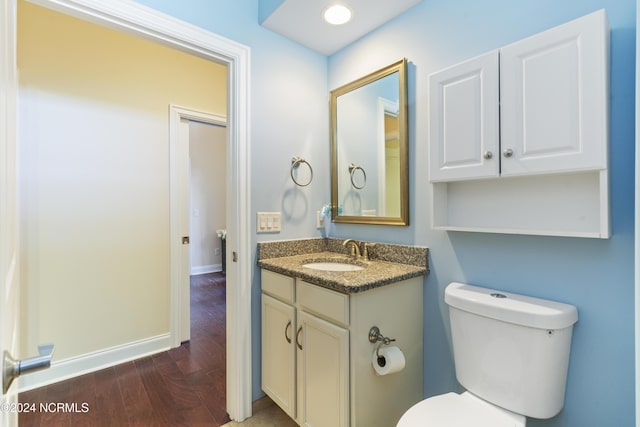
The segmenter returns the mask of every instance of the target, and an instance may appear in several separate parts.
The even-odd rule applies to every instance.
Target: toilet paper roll
[[[401,349],[396,346],[386,346],[379,348],[378,352],[374,351],[372,357],[372,363],[376,374],[381,376],[390,374],[401,371],[405,366],[405,358]]]

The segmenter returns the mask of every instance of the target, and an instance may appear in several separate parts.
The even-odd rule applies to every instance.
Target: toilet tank
[[[563,408],[573,325],[578,319],[576,306],[484,288],[454,282],[448,285],[445,292],[445,301],[449,306],[456,377],[463,387],[477,396],[505,409],[530,417],[547,419],[557,415]]]

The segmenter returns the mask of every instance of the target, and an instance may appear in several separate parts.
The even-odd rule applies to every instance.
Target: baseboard
[[[170,346],[170,334],[165,334],[110,348],[59,361],[54,361],[49,369],[33,373],[18,379],[18,391],[22,392],[59,382],[71,378],[110,367],[122,363],[148,356],[156,353],[168,350]]]
[[[222,271],[222,265],[220,264],[216,264],[214,265],[196,266],[192,266],[191,269],[190,274],[192,275],[196,275],[205,274],[209,273]]]

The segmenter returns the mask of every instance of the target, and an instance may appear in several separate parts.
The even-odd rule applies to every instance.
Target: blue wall
[[[634,172],[635,0],[592,0],[572,1],[542,0],[427,0],[328,60],[260,27],[258,0],[183,0],[138,0],[144,4],[252,47],[251,128],[252,210],[283,212],[282,234],[254,236],[254,241],[320,236],[315,227],[315,213],[329,198],[329,145],[327,91],[406,56],[410,62],[409,72],[411,227],[393,227],[337,224],[332,229],[336,236],[428,246],[431,251],[431,273],[425,280],[425,311],[424,322],[425,353],[424,396],[457,390],[451,355],[447,309],[443,302],[444,287],[454,280],[571,303],[578,307],[580,320],[575,326],[565,408],[560,415],[548,421],[530,420],[530,426],[629,426],[635,423],[633,232]],[[432,231],[430,197],[432,189],[427,179],[427,76],[431,72],[599,9],[606,8],[611,26],[611,190],[612,239],[602,240]],[[253,366],[254,397],[260,397],[259,304],[259,272],[255,268],[253,282],[254,333]],[[314,165],[314,182],[303,190],[293,186],[288,172],[292,155],[303,155]]]
[[[634,267],[633,263],[635,80],[635,0],[560,2],[553,0],[484,0],[427,0],[355,44],[329,57],[329,89],[333,88],[405,56],[411,64],[409,73],[411,226],[405,229],[337,225],[336,233],[343,236],[427,245],[431,251],[431,273],[425,281],[425,362],[424,389],[426,397],[458,388],[453,371],[447,310],[443,302],[443,290],[450,281],[459,281],[575,304],[579,311],[579,322],[575,326],[565,406],[560,415],[550,420],[529,420],[530,426],[629,426],[635,424],[634,353]],[[612,239],[606,240],[451,232],[431,231],[430,195],[432,190],[427,178],[427,76],[434,71],[507,44],[601,8],[606,8],[611,26],[611,131],[610,135]]]

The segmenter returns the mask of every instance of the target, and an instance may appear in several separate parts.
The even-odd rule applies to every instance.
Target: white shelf
[[[604,170],[565,174],[538,175],[523,177],[502,177],[493,179],[439,183],[434,183],[433,228],[442,230],[577,237],[596,238],[610,238],[609,220],[608,173]]]

